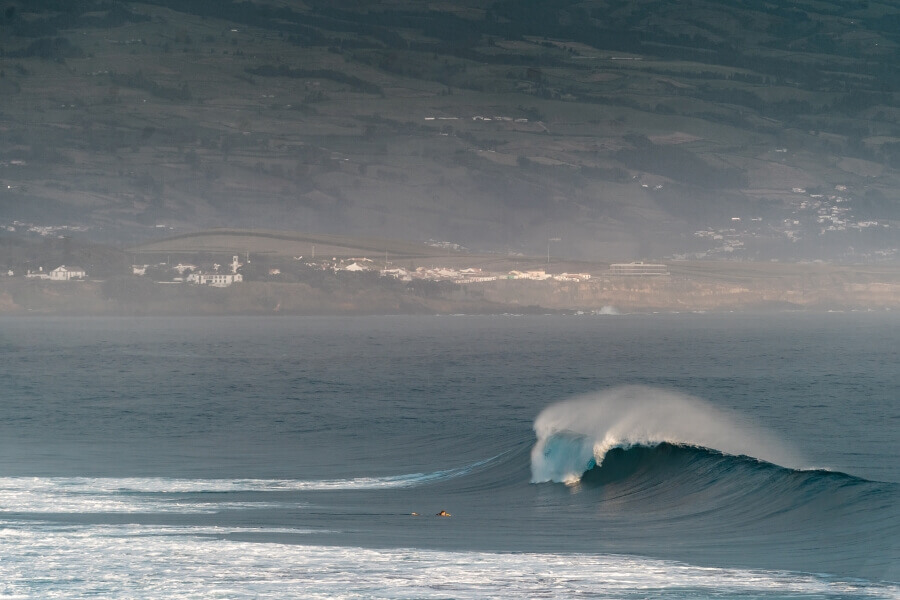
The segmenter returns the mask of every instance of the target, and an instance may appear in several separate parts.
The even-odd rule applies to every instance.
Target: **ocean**
[[[900,598],[900,315],[885,313],[775,314],[532,315],[379,317],[2,318],[0,324],[0,598]]]

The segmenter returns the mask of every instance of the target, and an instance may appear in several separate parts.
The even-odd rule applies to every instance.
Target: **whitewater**
[[[567,598],[579,595],[602,598],[900,598],[900,409],[896,400],[900,379],[895,343],[900,317],[891,314],[795,315],[655,315],[446,317],[122,319],[0,319],[0,598],[486,598]]]

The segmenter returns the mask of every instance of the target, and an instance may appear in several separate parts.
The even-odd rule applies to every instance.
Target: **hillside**
[[[392,259],[415,259],[441,257],[460,253],[425,244],[374,238],[363,238],[335,235],[290,233],[279,231],[218,229],[207,231],[185,234],[143,244],[130,250],[136,256],[150,256],[168,254],[183,254],[187,255],[208,253],[241,254],[253,254],[283,259],[304,255],[310,259],[318,252],[318,257],[388,256]]]
[[[900,225],[900,60],[900,9],[888,2],[682,1],[469,0],[439,3],[327,1],[287,2],[36,0],[0,2],[0,225],[16,230],[61,225],[83,228],[82,237],[129,247],[146,240],[215,227],[246,227],[413,240],[443,240],[480,250],[542,255],[551,239],[554,253],[593,260],[662,257],[863,261],[896,260]]]

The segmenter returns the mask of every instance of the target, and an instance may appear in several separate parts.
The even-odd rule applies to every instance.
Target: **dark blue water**
[[[220,591],[224,568],[233,582],[230,598],[318,592],[324,597],[496,597],[497,572],[518,573],[507,585],[508,595],[561,597],[584,592],[623,598],[636,589],[686,597],[717,593],[761,597],[834,595],[896,597],[900,578],[900,406],[899,317],[888,314],[475,317],[44,319],[0,320],[0,550],[6,550],[17,570],[0,594],[130,597],[203,597]],[[92,563],[101,582],[69,573],[74,555]],[[128,540],[149,549],[124,563],[111,559]],[[228,553],[261,561],[236,569]],[[131,588],[136,572],[158,587]],[[571,568],[589,563],[600,581]],[[541,412],[548,429],[534,432]],[[437,563],[448,571],[422,575]],[[292,580],[298,570],[318,576]],[[292,563],[291,574],[270,575]],[[44,559],[28,558],[37,545]],[[443,508],[452,518],[433,517]]]

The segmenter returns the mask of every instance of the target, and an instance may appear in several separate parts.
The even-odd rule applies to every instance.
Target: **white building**
[[[452,279],[457,278],[461,275],[457,270],[446,268],[437,268],[435,269],[431,269],[428,274],[432,276],[431,278],[442,279]]]
[[[243,280],[241,274],[237,273],[203,273],[201,272],[188,275],[186,282],[202,285],[207,285],[215,287],[226,287]]]
[[[198,267],[192,264],[185,264],[180,262],[172,268],[180,274],[178,275],[183,275],[187,271],[196,271]]]
[[[399,280],[404,281],[412,281],[412,278],[410,274],[406,269],[400,268],[386,268],[380,271],[381,276],[388,277],[392,277]]]
[[[62,265],[50,272],[49,279],[56,281],[64,281],[85,279],[87,273],[82,269],[78,267],[67,267]]]

